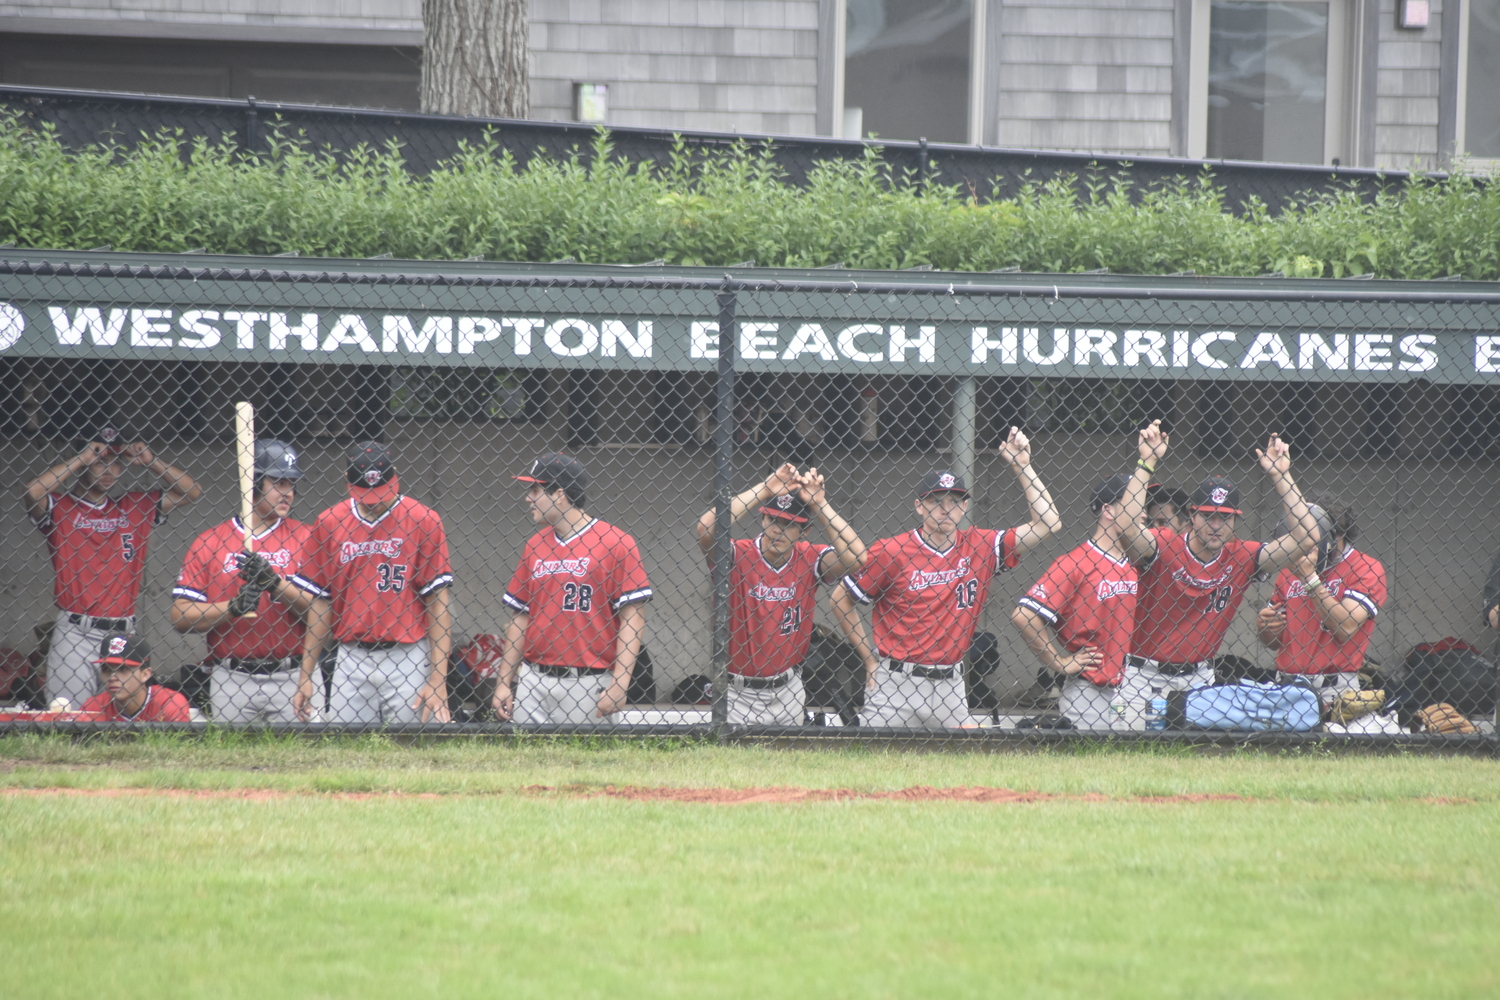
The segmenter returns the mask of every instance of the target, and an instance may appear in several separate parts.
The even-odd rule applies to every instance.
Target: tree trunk
[[[421,83],[421,107],[424,112],[491,117],[526,118],[529,112],[529,0],[423,0],[424,44]]]

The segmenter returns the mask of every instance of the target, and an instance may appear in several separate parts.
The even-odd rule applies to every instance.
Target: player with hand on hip
[[[577,460],[555,452],[537,457],[528,472],[513,478],[529,484],[526,497],[533,521],[542,528],[527,543],[502,601],[514,612],[505,634],[505,648],[492,703],[497,718],[525,724],[588,724],[607,719],[625,705],[631,677],[644,635],[645,604],[653,594],[635,541],[629,534],[586,513],[588,473]]]
[[[776,469],[764,482],[731,498],[731,521],[736,521],[753,510],[759,511],[762,532],[757,538],[733,540],[729,582],[730,590],[728,721],[733,724],[794,726],[805,723],[805,690],[800,669],[810,647],[817,586],[862,569],[867,550],[855,532],[827,501],[824,477],[814,468],[802,475],[789,462]],[[700,517],[696,527],[697,542],[713,567],[717,511],[712,507]],[[815,517],[832,544],[820,545],[803,539],[805,531]]]
[[[872,543],[863,571],[848,575],[832,592],[831,603],[839,623],[865,662],[867,691],[861,726],[944,728],[964,726],[970,719],[961,663],[973,639],[993,576],[1015,566],[1023,555],[1061,528],[1061,520],[1033,465],[1029,440],[1014,426],[999,451],[1022,486],[1030,508],[1031,522],[1003,531],[961,527],[969,502],[969,488],[962,478],[949,471],[935,471],[922,478],[913,506],[922,524],[914,531]],[[873,605],[874,650],[868,640],[854,602]]]
[[[1188,504],[1193,529],[1184,537],[1169,528],[1146,530],[1136,519],[1123,524],[1121,540],[1141,573],[1133,636],[1120,693],[1129,727],[1143,726],[1143,709],[1155,691],[1183,690],[1214,683],[1211,659],[1216,655],[1252,578],[1258,573],[1276,573],[1314,550],[1318,540],[1317,522],[1290,473],[1290,447],[1273,433],[1264,450],[1256,450],[1259,465],[1281,498],[1292,530],[1268,545],[1234,538],[1238,518],[1242,513],[1239,487],[1224,477],[1209,477],[1195,489]],[[1144,489],[1167,451],[1169,440],[1156,420],[1139,432],[1137,468],[1131,477]]]
[[[437,512],[403,494],[388,445],[368,440],[349,449],[347,478],[350,499],[324,511],[314,524],[308,560],[292,582],[314,598],[309,609],[295,709],[299,719],[309,719],[314,710],[314,670],[331,631],[339,644],[328,720],[337,723],[405,723],[448,722],[447,671],[451,642],[450,588],[453,581],[444,525]]]
[[[58,611],[47,659],[46,695],[49,701],[61,697],[76,705],[98,692],[100,680],[94,657],[103,637],[110,632],[135,632],[135,612],[152,528],[165,523],[169,513],[198,499],[203,491],[185,471],[158,458],[143,441],[123,445],[116,429],[106,428],[92,440],[78,443],[78,454],[46,471],[26,485],[25,506],[31,522],[45,535],[54,568],[54,597]],[[129,492],[114,498],[109,491],[122,479],[128,466],[143,466],[160,478],[164,489]],[[79,478],[72,493],[56,492],[75,474]]]
[[[290,579],[307,561],[312,539],[312,526],[289,518],[298,482],[304,476],[295,451],[281,440],[255,441],[253,506],[249,528],[253,553],[246,553],[246,526],[235,516],[200,535],[190,546],[173,592],[170,620],[176,632],[207,633],[208,651],[213,667],[211,690],[213,717],[219,723],[297,721],[294,705],[305,634],[304,617],[315,599],[312,594],[294,585]]]

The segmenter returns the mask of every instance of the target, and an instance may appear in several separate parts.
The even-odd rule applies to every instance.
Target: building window
[[[1195,0],[1193,16],[1191,155],[1208,158],[1300,163],[1327,163],[1340,158],[1346,141],[1344,119],[1347,0]]]
[[[1458,119],[1462,134],[1457,147],[1472,157],[1486,159],[1500,159],[1500,0],[1468,0],[1461,10],[1468,23],[1461,37],[1465,40],[1465,64],[1461,70],[1460,92],[1463,105]]]
[[[847,139],[875,135],[887,139],[910,140],[924,137],[936,142],[970,142],[973,50],[977,36],[973,0],[846,0],[843,119],[841,132]]]

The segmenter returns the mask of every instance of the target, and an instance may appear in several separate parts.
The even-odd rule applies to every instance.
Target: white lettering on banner
[[[1476,336],[1474,347],[1474,370],[1481,373],[1500,373],[1500,336]]]
[[[1114,597],[1126,595],[1133,595],[1138,593],[1138,581],[1132,580],[1100,580],[1096,586],[1096,597],[1100,602]]]
[[[255,345],[254,330],[256,323],[269,323],[269,314],[252,312],[228,311],[223,313],[224,320],[235,324],[236,348],[242,350],[253,350]]]
[[[543,338],[544,342],[554,355],[566,357],[581,357],[591,355],[599,346],[599,331],[593,324],[578,318],[566,318],[557,320],[548,325]],[[564,335],[571,331],[577,331],[579,342],[576,346],[565,343]]]
[[[340,563],[345,564],[356,558],[374,555],[380,555],[390,558],[399,558],[405,538],[398,537],[387,539],[372,540],[360,542],[343,542],[340,548]]]
[[[1392,351],[1393,334],[1356,334],[1354,340],[1354,369],[1360,371],[1388,371],[1393,368]]]
[[[1349,369],[1350,341],[1348,334],[1334,334],[1329,338],[1319,334],[1301,333],[1299,339],[1298,368],[1304,371],[1313,370],[1316,360],[1332,370],[1345,370]]]
[[[970,558],[964,557],[959,560],[956,568],[951,570],[932,571],[912,570],[908,583],[908,590],[915,591],[954,582],[970,574],[971,562]]]
[[[275,351],[287,349],[288,338],[292,336],[298,337],[304,350],[310,352],[316,351],[318,346],[319,315],[314,313],[303,314],[300,323],[294,327],[290,325],[287,313],[270,313],[268,320],[269,331],[268,344],[269,349]]]
[[[1208,332],[1194,340],[1191,347],[1193,358],[1203,367],[1215,369],[1226,369],[1230,367],[1228,363],[1221,360],[1209,353],[1210,346],[1215,343],[1237,341],[1237,335],[1231,331]]]
[[[629,356],[641,358],[648,358],[652,356],[653,331],[653,322],[648,320],[638,321],[634,336],[629,332],[625,322],[618,320],[606,320],[601,323],[600,357],[616,357],[618,347],[623,347]]]
[[[1051,353],[1045,356],[1040,353],[1040,328],[1023,328],[1022,346],[1023,354],[1028,362],[1039,365],[1055,365],[1066,359],[1068,351],[1068,331],[1064,328],[1053,329],[1053,341]]]
[[[24,313],[12,304],[7,302],[0,304],[0,350],[5,350],[15,345],[24,333],[26,322]]]
[[[532,344],[532,333],[534,329],[545,325],[545,321],[540,318],[509,318],[500,320],[502,328],[509,326],[514,328],[514,353],[518,356],[525,356],[531,354]]]
[[[1191,332],[1186,330],[1174,330],[1172,335],[1173,339],[1172,354],[1172,368],[1187,368],[1189,363],[1189,353],[1191,338]]]
[[[858,345],[858,338],[867,335],[882,335],[885,329],[879,324],[856,324],[845,328],[839,335],[837,340],[839,351],[851,360],[862,363],[878,363],[886,358],[880,351],[871,352],[862,351]]]
[[[556,575],[570,575],[576,577],[582,577],[587,574],[591,561],[591,557],[581,557],[577,558],[549,559],[538,559],[533,563],[532,579]]]
[[[777,356],[777,338],[774,334],[779,328],[780,323],[764,322],[740,322],[738,326],[739,334],[738,352],[740,357],[749,360],[775,360]]]
[[[343,346],[358,347],[367,353],[377,353],[379,349],[370,334],[367,325],[361,316],[352,313],[338,316],[323,342],[322,351],[328,354]]]
[[[1166,337],[1160,331],[1150,330],[1126,330],[1123,335],[1122,350],[1122,363],[1127,366],[1141,365],[1143,357],[1146,363],[1154,367],[1165,367],[1168,363],[1165,355]]]
[[[719,327],[718,322],[693,321],[690,328],[690,358],[716,360],[719,356]]]
[[[905,325],[891,325],[888,352],[890,361],[904,364],[908,350],[917,348],[919,363],[932,363],[935,359],[936,335],[936,327],[931,325],[920,325],[918,335],[914,338],[907,338]]]
[[[463,355],[473,354],[475,345],[497,339],[503,331],[503,323],[486,317],[459,317],[457,324],[457,338],[458,354]]]
[[[809,323],[801,325],[793,339],[781,356],[781,360],[797,360],[802,354],[816,354],[820,360],[832,362],[838,360],[833,345],[829,340],[821,324]]]
[[[55,331],[58,344],[64,346],[81,346],[86,331],[95,346],[113,346],[118,343],[127,315],[125,310],[110,309],[107,322],[101,309],[93,307],[80,307],[70,319],[66,307],[48,307],[48,313]]]
[[[987,364],[989,351],[999,350],[1001,354],[1001,364],[1012,365],[1017,364],[1017,342],[1018,330],[1014,327],[1002,327],[1000,340],[989,340],[989,327],[976,326],[971,329],[971,364]]]
[[[386,353],[394,353],[400,348],[410,353],[423,354],[435,343],[438,354],[451,354],[453,347],[453,317],[428,317],[423,321],[420,333],[416,331],[412,318],[402,315],[387,315],[382,318],[382,350]]]
[[[220,328],[213,324],[221,317],[217,310],[189,310],[182,313],[179,319],[179,326],[185,335],[178,339],[178,346],[186,348],[205,349],[215,347],[221,342],[222,334]]]
[[[1117,335],[1114,331],[1101,329],[1074,329],[1074,365],[1089,365],[1091,356],[1097,355],[1101,364],[1112,365],[1117,364],[1114,352],[1114,347],[1117,341]]]
[[[174,346],[170,335],[172,328],[172,311],[163,309],[131,309],[131,334],[130,343],[131,347],[169,348]]]
[[[757,584],[749,590],[749,596],[753,599],[768,602],[785,602],[797,600],[797,589],[795,585],[775,587],[764,584]]]
[[[1436,352],[1437,338],[1432,334],[1413,334],[1402,337],[1398,343],[1398,350],[1412,360],[1402,360],[1400,366],[1401,371],[1414,372],[1430,371],[1438,365],[1438,356]]]
[[[1260,332],[1239,363],[1240,369],[1254,369],[1263,364],[1273,364],[1281,370],[1295,370],[1291,355],[1280,335],[1275,332]]]

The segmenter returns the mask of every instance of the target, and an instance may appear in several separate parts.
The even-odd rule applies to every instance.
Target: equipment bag
[[[1321,722],[1321,706],[1317,693],[1309,687],[1296,684],[1273,684],[1242,680],[1236,684],[1206,686],[1172,693],[1168,697],[1167,729],[1203,729],[1210,730],[1303,732],[1317,729]]]
[[[1470,719],[1490,717],[1495,711],[1500,678],[1495,665],[1467,643],[1446,639],[1438,643],[1415,646],[1389,680],[1387,708],[1397,710],[1405,721],[1410,722],[1415,713],[1430,705],[1446,703]]]

